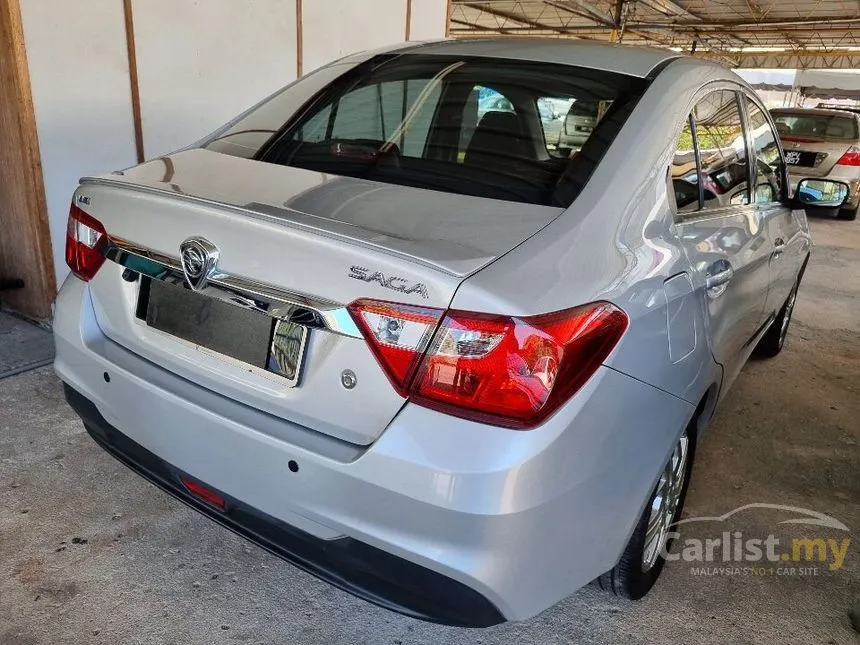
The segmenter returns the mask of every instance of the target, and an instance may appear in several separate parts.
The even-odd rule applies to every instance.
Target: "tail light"
[[[836,165],[849,166],[860,166],[860,149],[856,146],[851,146],[836,163]]]
[[[370,300],[359,300],[349,305],[349,310],[370,345],[371,349],[397,391],[402,396],[408,396],[410,384],[443,313],[441,309],[427,308]]]
[[[609,303],[602,302],[544,315],[519,318],[458,311],[447,311],[372,301],[358,301],[349,307],[382,366],[399,393],[417,404],[468,419],[516,429],[532,428],[545,420],[585,384],[612,350],[626,329],[629,320],[623,312]]]
[[[65,254],[67,263],[71,270],[80,278],[85,281],[92,279],[105,261],[104,248],[107,243],[107,234],[105,228],[100,222],[72,204],[69,213]]]

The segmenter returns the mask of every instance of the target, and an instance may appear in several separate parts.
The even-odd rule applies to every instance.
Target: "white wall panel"
[[[55,0],[21,0],[21,7],[25,40],[29,63],[32,89],[58,284],[68,273],[64,259],[65,232],[70,199],[80,177],[126,167],[135,163],[134,138],[122,2],[118,0],[87,0],[85,10],[76,2],[59,2]]]
[[[406,0],[303,0],[303,73],[307,73],[333,60],[358,51],[376,48],[405,40],[406,24]]]
[[[295,78],[297,66],[296,28],[296,6],[292,0],[134,0],[135,29],[145,153],[147,158],[158,156],[193,142]]]
[[[445,37],[447,14],[447,0],[412,0],[410,37],[411,41],[438,39]]]

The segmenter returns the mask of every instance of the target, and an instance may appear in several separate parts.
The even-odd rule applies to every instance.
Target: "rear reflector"
[[[83,211],[73,203],[70,208],[68,222],[65,255],[67,264],[74,274],[86,282],[92,279],[105,261],[104,250],[107,243],[107,234],[104,227],[100,222]]]
[[[209,488],[183,475],[179,477],[180,481],[187,490],[194,496],[213,507],[222,511],[226,510],[226,503],[223,497],[216,492]]]
[[[525,430],[540,424],[582,387],[614,348],[629,324],[626,314],[610,303],[601,302],[549,314],[520,318],[450,310],[442,317],[442,310],[363,300],[352,304],[350,309],[379,361],[399,393],[419,405],[484,423]],[[389,330],[398,332],[394,340]]]
[[[785,142],[806,143],[819,143],[823,140],[820,138],[812,137],[808,137],[788,135],[781,135],[780,137],[781,141]]]
[[[851,146],[836,163],[836,165],[849,166],[853,166],[855,167],[860,166],[860,149],[856,146]]]

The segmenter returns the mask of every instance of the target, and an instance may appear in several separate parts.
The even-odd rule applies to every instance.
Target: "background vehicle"
[[[570,41],[447,41],[344,59],[301,79],[196,145],[132,169],[83,180],[70,212],[67,258],[74,273],[60,291],[55,319],[56,369],[90,434],[107,450],[193,507],[309,571],[373,602],[414,616],[453,624],[484,625],[533,616],[595,578],[617,595],[636,599],[649,591],[663,567],[669,527],[680,515],[697,442],[715,406],[754,349],[771,356],[782,350],[810,242],[804,211],[791,208],[780,146],[768,115],[749,87],[721,66],[658,51]],[[600,106],[602,115],[576,155],[561,154],[547,144],[538,102],[546,98]],[[841,204],[838,185],[820,180],[805,197],[820,206]],[[504,96],[511,109],[483,109],[479,97],[484,87]],[[704,183],[725,180],[732,199],[705,199]],[[675,165],[684,165],[684,190],[673,190]]]
[[[851,112],[856,114],[860,114],[860,106],[847,106],[836,104],[819,103],[816,107],[819,109],[839,110]]]
[[[848,183],[850,191],[849,199],[838,215],[841,219],[855,220],[860,206],[860,114],[839,110],[780,108],[771,110],[786,153],[786,161],[793,186],[801,177],[823,177]]]
[[[571,104],[563,125],[558,144],[558,148],[578,149],[586,142],[597,124],[600,112],[600,106],[597,102],[586,100],[577,100]]]

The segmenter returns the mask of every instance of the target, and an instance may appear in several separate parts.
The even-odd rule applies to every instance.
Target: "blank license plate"
[[[145,321],[148,326],[245,363],[283,376],[291,386],[297,384],[308,328],[296,324],[278,320],[261,313],[233,305],[174,284],[142,277],[137,316]]]

